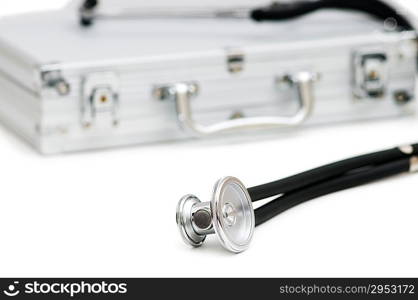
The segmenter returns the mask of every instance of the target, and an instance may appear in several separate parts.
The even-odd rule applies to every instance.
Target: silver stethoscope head
[[[186,243],[195,247],[201,246],[205,240],[207,235],[216,234],[224,248],[232,252],[237,253],[243,252],[248,248],[253,236],[255,225],[255,219],[252,201],[246,188],[241,181],[233,177],[226,177],[219,180],[215,185],[212,200],[209,202],[201,202],[195,195],[185,195],[179,202],[177,207],[176,220],[183,239]]]

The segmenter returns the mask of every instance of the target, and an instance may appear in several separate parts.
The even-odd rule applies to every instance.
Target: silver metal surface
[[[176,218],[180,233],[183,239],[186,243],[195,247],[201,246],[207,235],[216,234],[222,245],[226,249],[235,253],[239,253],[247,249],[252,239],[255,226],[255,217],[251,199],[246,188],[237,178],[231,177],[225,177],[217,182],[215,186],[213,196],[211,202],[202,202],[195,196],[189,195],[184,196],[179,202],[176,213]],[[199,225],[196,222],[196,215],[203,213],[212,219],[209,225],[206,221]]]
[[[192,101],[193,116],[199,124],[213,124],[231,119],[240,120],[262,116],[290,116],[299,108],[287,83],[283,84],[284,90],[279,91],[273,81],[277,74],[296,73],[302,70],[311,70],[322,74],[321,82],[315,86],[315,111],[299,129],[343,122],[369,121],[386,118],[408,118],[416,111],[415,90],[416,60],[416,34],[412,32],[390,33],[378,31],[383,25],[363,15],[330,11],[325,11],[290,22],[259,24],[251,21],[229,20],[173,20],[107,21],[88,29],[80,27],[72,13],[63,10],[1,18],[0,23],[0,120],[44,154],[53,154],[188,139],[192,136],[178,127],[173,103],[153,101],[150,91],[154,85],[181,82],[198,82],[202,89],[198,99]],[[383,51],[388,54],[389,80],[386,95],[378,101],[355,101],[351,92],[352,66],[352,53],[364,48]],[[120,82],[116,124],[109,113],[102,113],[91,123],[81,121],[80,113],[87,98],[83,98],[84,79],[97,72],[112,72],[118,75]],[[42,79],[42,73],[58,70],[70,86],[69,95],[61,96],[57,89],[49,87]],[[229,72],[226,60],[231,49],[241,51],[245,56],[244,70],[237,73]],[[106,10],[121,7],[121,1],[103,1]],[[238,139],[253,140],[259,136],[258,131],[251,135],[243,134]],[[212,6],[236,4],[214,0],[206,2]],[[156,2],[134,4],[145,11]],[[245,3],[250,6],[263,5],[263,1],[253,0]],[[281,130],[266,132],[280,139]],[[204,7],[199,1],[190,3]],[[124,3],[131,7],[131,1]],[[65,92],[65,86],[58,89]]]
[[[191,98],[197,95],[197,84],[179,83],[167,86],[157,87],[155,94],[160,95],[162,99],[173,99],[176,103],[177,117],[181,127],[186,131],[195,136],[203,136],[231,131],[247,129],[270,128],[292,126],[300,125],[311,115],[314,105],[314,94],[313,85],[319,78],[319,74],[310,72],[305,71],[294,74],[285,75],[277,79],[277,83],[281,85],[286,84],[294,88],[297,94],[297,99],[300,104],[300,108],[295,115],[288,117],[258,117],[234,119],[211,125],[203,125],[196,122],[194,118],[190,103]]]
[[[251,9],[247,7],[237,7],[213,9],[194,7],[189,8],[173,7],[154,8],[150,7],[143,9],[134,8],[122,8],[110,10],[86,9],[80,7],[80,16],[84,19],[93,20],[116,19],[196,19],[216,19],[220,18],[225,19],[244,19],[249,18]]]
[[[415,156],[410,159],[410,172],[413,173],[418,172],[418,157],[416,156]]]
[[[254,210],[252,206],[252,201],[245,186],[237,178],[231,177],[225,177],[217,182],[215,186],[214,193],[211,203],[213,218],[213,226],[223,247],[231,252],[238,253],[245,251],[250,245],[253,235],[255,227],[255,221]]]

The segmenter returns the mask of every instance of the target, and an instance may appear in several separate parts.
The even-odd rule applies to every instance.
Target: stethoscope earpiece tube
[[[393,8],[391,6],[380,0],[318,0],[316,1],[298,1],[291,3],[275,3],[268,7],[253,10],[250,15],[252,19],[259,22],[266,21],[283,21],[303,16],[321,9],[333,9],[357,11],[366,13],[375,17],[381,20],[385,20],[392,17],[398,23],[396,24],[406,30],[411,30],[414,28],[411,24],[405,17],[401,15]]]
[[[215,186],[211,202],[201,202],[196,196],[188,195],[182,198],[177,207],[176,219],[181,234],[185,242],[195,247],[201,246],[205,240],[207,235],[216,234],[224,248],[236,254],[247,249],[252,239],[254,228],[291,208],[310,200],[332,193],[359,186],[406,172],[418,172],[418,144],[414,144],[355,157],[321,167],[271,183],[248,189],[236,177],[226,177],[218,181]],[[263,198],[277,197],[254,211],[252,203]]]
[[[269,183],[253,187],[248,189],[250,195],[253,202],[298,190],[304,187],[314,184],[359,168],[376,165],[396,160],[414,155],[418,155],[418,144],[406,146],[372,153],[351,158],[330,164],[317,168],[289,177]]]
[[[310,200],[332,193],[359,186],[405,172],[409,172],[410,168],[411,158],[402,158],[402,159],[364,170],[345,175],[289,193],[277,198],[265,205],[255,210],[256,226],[260,225],[291,208]]]
[[[248,248],[253,236],[255,225],[255,217],[251,199],[247,190],[240,180],[234,177],[226,177],[219,180],[215,185],[212,200],[207,202],[201,202],[195,195],[185,195],[178,203],[176,214],[176,221],[182,237],[186,243],[194,247],[200,247],[204,242],[208,235],[216,234],[220,242],[224,248],[232,252],[237,253],[243,252]]]

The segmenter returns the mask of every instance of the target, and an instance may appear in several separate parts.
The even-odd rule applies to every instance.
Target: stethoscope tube
[[[391,6],[380,0],[319,0],[315,1],[297,1],[292,3],[282,4],[274,4],[269,7],[253,10],[251,13],[251,18],[256,21],[283,21],[303,16],[321,9],[334,9],[356,11],[360,11],[366,13],[379,19],[384,20],[391,18],[395,19],[398,25],[402,27],[406,30],[412,30],[413,28],[410,22],[393,8]]]
[[[402,173],[410,171],[410,158],[408,157],[393,161],[361,171],[347,174],[291,192],[275,199],[263,206],[255,210],[255,218],[256,226],[258,226],[278,215],[298,205],[310,200],[336,192],[355,187]]]
[[[372,153],[351,158],[330,164],[317,168],[289,177],[280,180],[257,186],[247,189],[253,202],[299,190],[310,185],[335,177],[360,168],[382,164],[414,155],[418,155],[418,143],[410,146],[396,148]]]

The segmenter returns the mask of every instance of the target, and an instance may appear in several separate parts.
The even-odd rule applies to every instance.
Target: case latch
[[[370,52],[363,51],[359,51],[354,54],[353,65],[354,63],[353,70],[353,88],[354,96],[359,99],[368,98],[382,98],[386,93],[388,82],[388,73],[389,69],[388,64],[388,58],[386,53],[377,51],[378,52],[368,51]]]
[[[83,86],[82,109],[82,125],[85,127],[98,126],[102,127],[115,126],[119,123],[118,115],[119,99],[120,87],[119,78],[113,73],[95,73],[87,75],[84,79]]]

